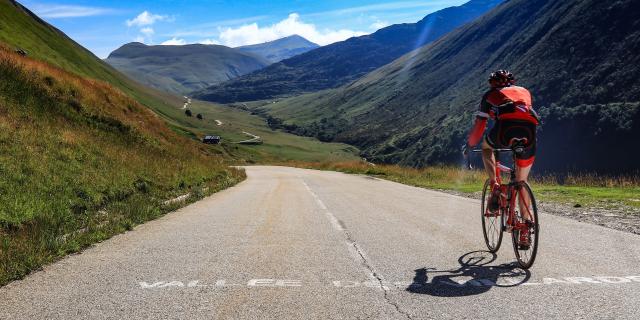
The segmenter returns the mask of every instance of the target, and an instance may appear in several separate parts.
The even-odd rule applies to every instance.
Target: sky
[[[194,0],[91,1],[79,0],[21,0],[22,4],[90,50],[100,58],[106,58],[110,52],[127,43],[136,41],[151,45],[178,45],[196,43],[225,45],[232,47],[267,42],[291,35],[298,34],[320,45],[325,45],[352,37],[371,33],[390,24],[417,22],[428,14],[446,7],[461,5],[469,0],[288,0],[214,0],[210,1]]]

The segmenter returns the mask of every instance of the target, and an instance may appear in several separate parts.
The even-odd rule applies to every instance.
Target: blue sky
[[[195,0],[116,1],[52,0],[23,0],[22,3],[50,23],[57,27],[101,58],[105,58],[111,52],[127,42],[138,41],[148,44],[174,44],[201,43],[237,46],[265,42],[293,34],[299,34],[312,41],[324,45],[359,35],[370,33],[389,24],[416,22],[429,13],[446,7],[460,5],[469,0],[401,0],[397,1],[383,0],[248,0],[242,1],[220,0],[207,1]]]

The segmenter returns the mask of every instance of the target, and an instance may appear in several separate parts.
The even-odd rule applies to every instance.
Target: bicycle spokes
[[[503,234],[502,229],[503,222],[502,215],[500,210],[490,210],[490,205],[492,191],[491,189],[492,183],[487,179],[483,190],[481,214],[482,214],[482,223],[485,242],[489,251],[493,253],[497,251],[501,244]]]
[[[528,268],[533,264],[537,251],[539,234],[538,234],[539,228],[537,210],[533,194],[529,186],[525,182],[515,190],[517,195],[512,203],[513,207],[513,218],[515,219],[513,226],[512,238],[515,255],[521,267]]]

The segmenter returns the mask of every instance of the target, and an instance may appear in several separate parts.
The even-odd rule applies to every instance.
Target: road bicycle
[[[495,190],[496,186],[488,178],[483,187],[481,210],[483,231],[485,242],[489,251],[493,253],[499,251],[504,233],[511,233],[513,247],[518,264],[524,269],[530,268],[535,260],[539,242],[539,222],[535,197],[528,183],[524,181],[516,181],[515,167],[515,156],[525,151],[526,139],[512,139],[511,148],[493,150],[496,161],[496,182],[499,186],[499,190]],[[505,152],[512,152],[513,162],[511,167],[503,165],[499,159],[499,155]],[[498,197],[498,210],[490,210],[492,194]],[[503,184],[501,175],[503,172],[509,174],[510,178],[509,183]],[[477,153],[483,151],[477,149],[471,151]]]

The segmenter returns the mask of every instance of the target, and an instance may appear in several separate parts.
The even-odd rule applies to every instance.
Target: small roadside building
[[[219,144],[221,140],[221,138],[220,136],[210,135],[206,135],[202,140],[203,143],[208,144]]]

